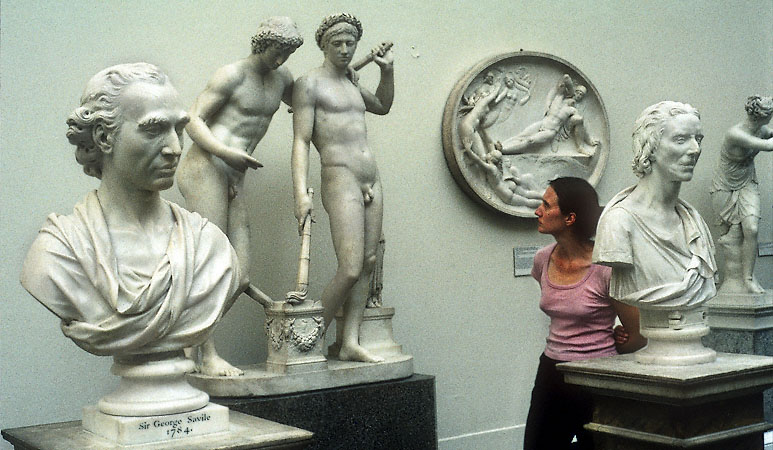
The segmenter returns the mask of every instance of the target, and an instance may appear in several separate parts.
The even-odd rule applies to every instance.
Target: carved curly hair
[[[747,100],[745,107],[747,114],[755,119],[765,119],[769,117],[773,114],[773,98],[769,97],[751,96]]]
[[[658,146],[667,121],[673,117],[683,114],[692,114],[700,119],[700,115],[697,109],[688,104],[671,101],[662,101],[647,108],[643,111],[635,122],[633,134],[633,148],[634,156],[632,164],[632,168],[635,175],[640,178],[651,172],[651,156]]]
[[[359,41],[363,33],[361,22],[353,15],[346,13],[339,13],[337,14],[333,14],[325,17],[315,33],[315,37],[318,47],[322,49],[325,43],[323,40],[327,31],[335,25],[339,23],[347,23],[353,26],[356,31],[355,40]]]
[[[93,140],[93,130],[99,124],[106,130],[108,146],[112,146],[115,134],[121,123],[121,114],[116,100],[125,87],[135,82],[145,82],[162,85],[168,82],[168,77],[156,66],[146,63],[135,63],[133,64],[123,64],[109,67],[99,72],[90,79],[81,98],[81,105],[72,112],[66,122],[68,126],[66,134],[68,141],[76,147],[75,155],[77,162],[83,166],[83,171],[88,175],[101,179],[102,173],[103,149]]]
[[[295,50],[303,44],[303,40],[294,21],[288,17],[282,16],[274,16],[268,18],[258,26],[257,34],[251,38],[252,54],[258,54],[264,52],[269,46],[274,45]]]

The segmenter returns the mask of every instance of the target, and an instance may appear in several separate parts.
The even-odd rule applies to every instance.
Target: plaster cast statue
[[[724,280],[720,292],[756,294],[764,293],[764,288],[755,280],[754,271],[757,253],[757,230],[760,217],[760,197],[754,162],[755,158],[760,151],[773,152],[773,129],[769,125],[773,112],[773,98],[753,96],[748,98],[745,108],[747,114],[745,120],[731,127],[724,136],[719,159],[715,170],[711,192],[712,203],[715,213],[719,216],[720,234],[718,242],[724,249],[725,259]]]
[[[294,134],[292,162],[296,217],[301,225],[312,211],[312,202],[308,192],[308,174],[310,143],[314,144],[320,155],[322,181],[321,188],[323,206],[329,215],[331,233],[338,262],[336,274],[322,294],[325,329],[330,325],[338,308],[343,307],[343,338],[339,359],[378,363],[384,360],[359,345],[359,330],[367,300],[367,295],[352,295],[355,284],[362,279],[367,284],[376,261],[382,225],[382,188],[374,156],[368,144],[364,115],[366,111],[381,115],[389,113],[394,97],[393,53],[382,45],[372,50],[374,62],[380,67],[381,75],[375,95],[357,83],[349,66],[362,33],[360,21],[348,14],[335,14],[325,18],[316,33],[316,41],[324,56],[324,64],[297,80],[293,97],[294,119]]]
[[[259,25],[257,33],[252,39],[252,52],[248,57],[227,65],[217,70],[202,93],[197,98],[190,111],[191,121],[185,128],[194,142],[181,162],[178,178],[179,186],[189,210],[197,212],[208,219],[226,233],[238,255],[243,273],[248,275],[250,264],[249,226],[247,218],[249,200],[243,192],[245,171],[262,166],[252,155],[257,145],[266,133],[272,118],[283,100],[289,106],[292,99],[293,79],[289,70],[282,65],[303,42],[294,22],[288,17],[271,17]],[[223,360],[217,353],[214,341],[211,337],[201,348],[200,373],[213,376],[229,376],[240,375],[244,372]],[[252,295],[257,289],[251,286],[246,292]]]
[[[633,169],[639,180],[637,184],[620,192],[609,201],[600,219],[592,261],[613,267],[610,285],[610,295],[617,300],[639,307],[642,315],[642,334],[651,340],[645,352],[665,352],[661,339],[680,342],[692,342],[693,346],[673,355],[655,355],[648,361],[680,365],[711,361],[716,354],[700,345],[700,336],[708,332],[701,314],[694,320],[689,313],[716,295],[714,249],[708,227],[694,208],[678,197],[682,183],[690,181],[701,151],[702,129],[698,111],[688,104],[666,101],[647,107],[636,121],[633,137],[634,156]],[[678,331],[673,339],[658,334],[669,328]],[[690,332],[690,325],[695,325],[695,333]]]
[[[587,92],[587,87],[580,85],[575,85],[569,74],[564,74],[555,87],[549,91],[547,98],[546,112],[542,119],[526,127],[521,133],[498,144],[503,154],[516,154],[525,152],[542,145],[550,143],[555,139],[564,140],[573,138],[578,152],[592,156],[600,142],[599,140],[590,136],[584,126],[584,119],[579,113],[576,107]]]
[[[171,371],[183,370],[178,383],[184,386],[184,368],[194,364],[183,357],[182,349],[206,341],[224,311],[246,281],[241,278],[237,256],[224,234],[213,223],[161,198],[159,192],[171,187],[181,153],[183,131],[189,119],[166,75],[153,65],[138,63],[118,65],[102,70],[88,82],[79,106],[68,118],[67,140],[76,146],[75,156],[85,173],[101,180],[98,189],[87,194],[70,215],[50,215],[27,253],[21,276],[22,285],[42,304],[61,319],[62,332],[90,354],[115,356],[114,373],[122,375],[120,367],[134,367],[150,360],[157,367],[169,359]],[[171,413],[187,407],[179,398],[170,398],[170,405],[155,407],[153,397],[134,402],[122,397],[114,402],[100,401],[100,410],[111,415],[147,415],[151,413]],[[205,406],[209,397],[197,390],[189,410]],[[142,379],[148,373],[132,369],[128,376]]]

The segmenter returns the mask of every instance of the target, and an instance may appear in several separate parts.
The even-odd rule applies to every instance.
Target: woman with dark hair
[[[596,227],[601,211],[596,192],[588,182],[580,178],[566,177],[553,180],[543,195],[542,203],[536,210],[539,232],[552,235],[557,242],[539,250],[535,255],[532,275],[541,285],[540,308],[551,318],[545,351],[541,356],[525,430],[524,450],[593,449],[591,435],[582,427],[592,418],[593,405],[590,397],[564,382],[555,365],[561,362],[575,361],[636,351],[647,343],[639,333],[638,312],[636,308],[613,300],[608,293],[611,268],[591,263]],[[625,329],[616,342],[613,329],[617,316]]]

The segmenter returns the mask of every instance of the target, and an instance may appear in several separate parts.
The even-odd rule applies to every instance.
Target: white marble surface
[[[235,377],[210,377],[199,374],[192,374],[187,378],[191,384],[215,397],[247,397],[275,395],[368,383],[410,377],[413,373],[413,357],[405,355],[385,357],[382,363],[367,363],[348,361],[328,360],[328,368],[324,370],[296,373],[281,374],[267,370],[265,364],[242,366],[245,375]]]
[[[82,425],[84,429],[108,440],[123,445],[130,445],[143,444],[186,438],[192,438],[208,434],[227,431],[229,427],[229,408],[209,402],[205,407],[185,413],[176,414],[132,417],[108,415],[100,412],[95,405],[84,407]]]

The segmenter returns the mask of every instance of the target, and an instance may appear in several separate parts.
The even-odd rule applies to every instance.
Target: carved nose
[[[162,153],[166,155],[180,156],[182,152],[182,148],[179,137],[173,133],[167,140],[166,145],[162,148]]]

